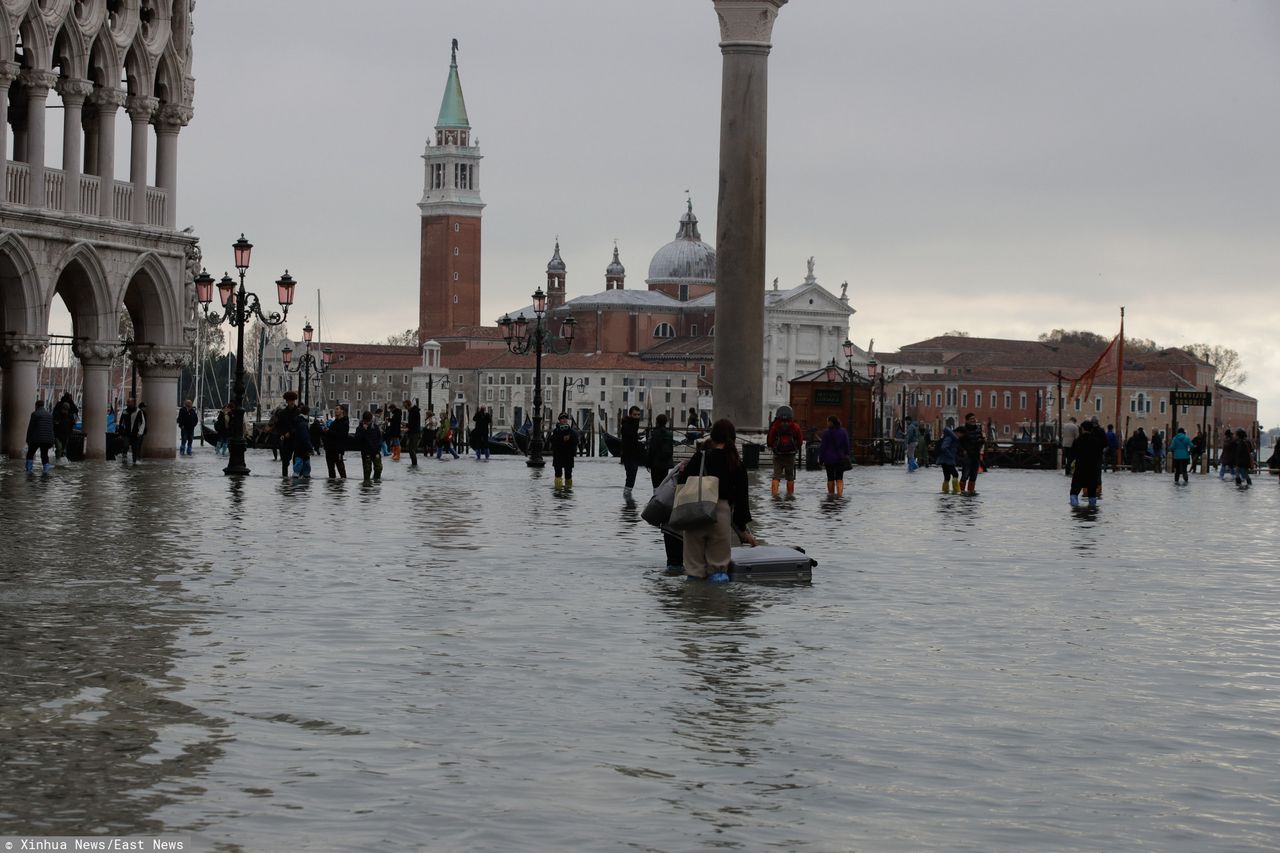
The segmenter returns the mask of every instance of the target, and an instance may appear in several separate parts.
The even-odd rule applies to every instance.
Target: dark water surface
[[[619,465],[584,460],[569,496],[552,492],[550,471],[532,475],[520,460],[390,463],[384,483],[277,480],[268,457],[250,455],[256,476],[235,484],[207,449],[200,456],[125,469],[105,463],[59,468],[51,478],[28,478],[14,461],[0,469],[0,833],[184,833],[219,849],[636,850],[1273,850],[1280,846],[1280,561],[1275,554],[1280,489],[1264,475],[1248,493],[1204,476],[1182,489],[1155,475],[1110,476],[1101,512],[1072,513],[1061,475],[999,471],[981,478],[978,498],[939,495],[936,468],[909,477],[900,469],[855,469],[843,500],[827,499],[821,473],[804,472],[794,500],[770,501],[766,478],[752,479],[757,529],[770,542],[803,544],[819,562],[811,587],[713,586],[664,577],[661,543],[622,495]]]

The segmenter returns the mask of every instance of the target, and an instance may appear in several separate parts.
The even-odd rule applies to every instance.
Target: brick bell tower
[[[480,325],[481,274],[481,217],[484,206],[479,193],[479,162],[482,158],[478,144],[473,142],[456,61],[458,41],[452,43],[451,64],[436,126],[434,142],[429,141],[424,152],[425,169],[424,192],[419,204],[422,220],[421,230],[419,344],[435,337],[450,335],[465,327]]]

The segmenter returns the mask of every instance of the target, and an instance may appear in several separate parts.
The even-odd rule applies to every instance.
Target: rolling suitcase
[[[761,545],[756,547],[736,546],[731,549],[730,575],[733,581],[755,582],[808,581],[812,580],[812,568],[817,563],[797,547],[777,545]]]

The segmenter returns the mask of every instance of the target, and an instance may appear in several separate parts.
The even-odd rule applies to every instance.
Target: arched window
[[[674,338],[676,335],[675,330],[669,323],[663,322],[658,325],[654,332],[653,336],[656,338]]]

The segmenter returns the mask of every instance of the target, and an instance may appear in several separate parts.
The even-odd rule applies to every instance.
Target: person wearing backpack
[[[803,436],[799,426],[794,422],[792,409],[785,405],[778,408],[775,419],[769,429],[766,441],[773,455],[773,472],[771,486],[771,495],[778,496],[781,482],[785,478],[787,494],[794,495],[796,463],[796,456],[803,440]]]

